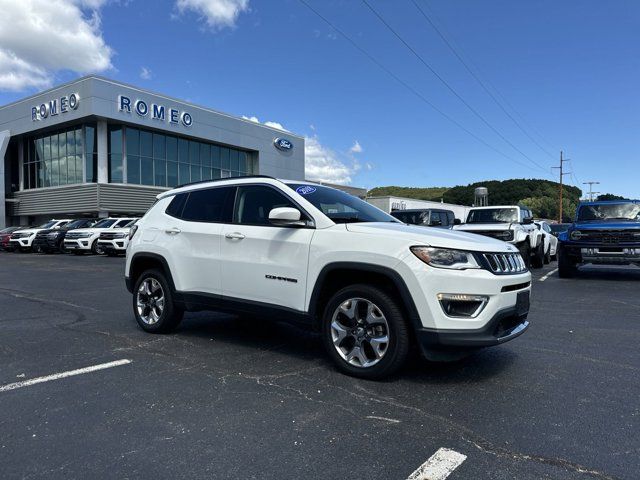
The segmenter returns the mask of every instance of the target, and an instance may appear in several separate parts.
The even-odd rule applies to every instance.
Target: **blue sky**
[[[0,68],[17,73],[9,79],[0,73],[0,105],[91,71],[229,113],[277,123],[307,137],[307,166],[316,176],[370,188],[378,185],[450,186],[488,179],[527,178],[558,178],[550,167],[558,164],[560,148],[570,160],[568,184],[597,179],[601,191],[640,197],[636,172],[640,166],[640,55],[640,2],[632,1],[533,2],[457,0],[415,0],[492,93],[527,132],[517,127],[468,72],[410,0],[366,0],[385,20],[497,133],[473,113],[359,0],[304,0],[412,88],[503,156],[440,115],[372,62],[298,0],[47,0],[47,9],[57,8],[59,22],[27,46],[10,37],[0,19]],[[41,0],[26,0],[20,7],[7,0],[5,22],[16,23],[16,18],[44,15]],[[79,45],[57,44],[56,32],[65,28],[75,31]]]

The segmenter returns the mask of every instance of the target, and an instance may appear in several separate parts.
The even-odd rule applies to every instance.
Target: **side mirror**
[[[461,225],[462,223],[460,219],[456,218],[454,220],[454,225]]]
[[[533,217],[525,217],[522,223],[526,225],[529,225],[533,223]]]
[[[301,213],[298,209],[289,207],[280,207],[272,209],[269,213],[269,220],[272,225],[281,227],[300,226],[306,226],[305,222],[301,220]]]

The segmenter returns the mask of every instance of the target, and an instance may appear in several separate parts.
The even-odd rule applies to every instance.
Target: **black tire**
[[[531,249],[528,240],[526,240],[519,245],[518,248],[525,264],[525,265],[528,269],[531,268]]]
[[[550,251],[551,247],[549,244],[549,247],[544,255],[544,264],[550,264],[551,260]]]
[[[534,253],[531,259],[531,266],[536,269],[543,268],[544,262],[544,255],[545,257],[544,248],[544,244],[541,238],[540,244],[536,248]]]
[[[571,259],[563,248],[559,247],[558,254],[558,272],[560,278],[573,278],[577,270],[577,266],[575,262]]]
[[[139,326],[145,331],[151,333],[168,333],[172,331],[179,325],[183,318],[184,310],[176,305],[174,301],[174,295],[168,282],[165,277],[164,273],[156,269],[150,269],[142,273],[135,283],[132,297],[133,303],[132,303],[134,315]],[[138,294],[143,283],[148,280],[154,280],[161,286],[164,299],[164,306],[158,320],[154,323],[147,322],[140,314],[138,308]]]
[[[400,369],[405,362],[409,352],[410,338],[408,327],[402,310],[397,300],[381,289],[366,284],[357,284],[342,289],[333,295],[327,304],[322,319],[322,330],[323,342],[330,357],[339,369],[346,374],[365,379],[381,379],[392,375]],[[356,298],[373,304],[384,317],[388,328],[386,334],[389,340],[381,357],[375,364],[365,367],[351,364],[339,354],[332,337],[332,323],[334,314],[341,305],[350,299]],[[363,344],[363,352],[366,350]]]
[[[62,241],[58,244],[57,249],[58,253],[62,254],[67,253],[66,249],[64,246],[64,241]]]
[[[32,248],[32,252],[35,253],[43,253],[43,250],[41,246],[33,246]]]
[[[104,253],[103,249],[99,246],[98,241],[97,239],[92,243],[91,248],[91,252],[96,255],[100,255]]]

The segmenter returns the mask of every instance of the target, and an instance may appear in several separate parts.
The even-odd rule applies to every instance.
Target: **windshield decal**
[[[316,192],[316,188],[312,186],[308,185],[304,185],[297,188],[296,187],[296,192],[301,195],[307,195]]]

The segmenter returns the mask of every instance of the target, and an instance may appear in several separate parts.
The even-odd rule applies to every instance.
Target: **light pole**
[[[597,181],[590,181],[588,182],[583,182],[584,185],[588,184],[589,186],[589,197],[590,201],[593,201],[593,194],[596,193],[601,193],[599,192],[593,192],[593,185],[596,185],[601,183]]]

